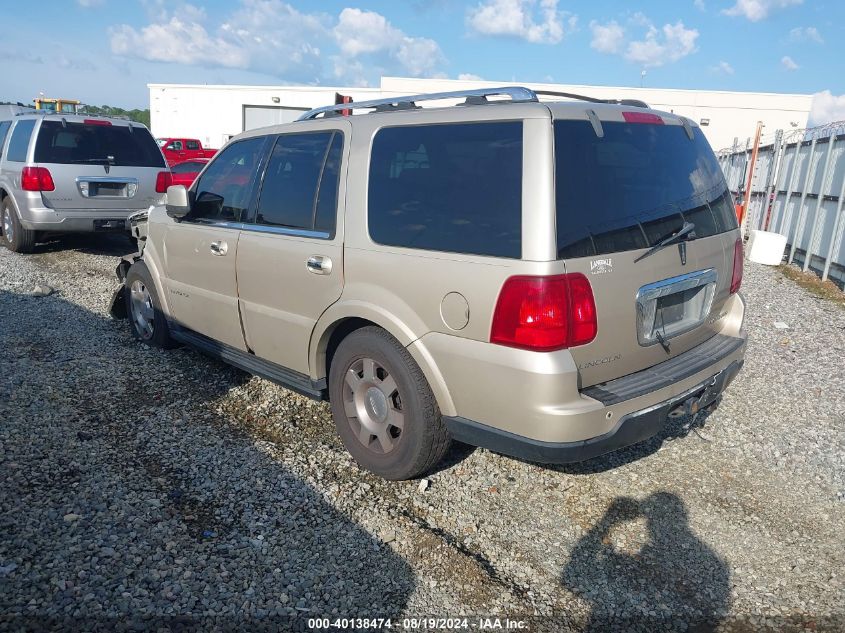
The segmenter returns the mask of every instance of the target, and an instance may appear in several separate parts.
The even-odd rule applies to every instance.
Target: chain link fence
[[[784,257],[788,263],[798,263],[805,271],[813,270],[824,280],[830,279],[841,287],[845,287],[845,219],[842,212],[845,199],[845,120],[825,126],[805,129],[779,130],[762,138],[749,184],[749,166],[752,150],[750,139],[741,145],[735,141],[734,146],[718,152],[719,161],[729,186],[738,202],[750,187],[750,199],[746,214],[747,230],[764,230],[779,233],[788,239]]]

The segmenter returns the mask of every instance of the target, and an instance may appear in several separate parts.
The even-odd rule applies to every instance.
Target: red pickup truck
[[[156,139],[164,155],[168,165],[176,164],[187,160],[200,159],[210,159],[218,151],[215,149],[204,148],[198,139],[168,137]]]

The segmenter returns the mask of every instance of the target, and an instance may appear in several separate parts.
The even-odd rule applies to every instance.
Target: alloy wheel
[[[139,334],[143,340],[148,340],[153,336],[154,328],[154,320],[155,314],[150,293],[144,283],[139,279],[135,279],[132,283],[130,289],[130,304],[131,316],[134,323]]]
[[[401,440],[405,419],[398,387],[394,379],[385,367],[373,359],[366,357],[354,361],[346,371],[343,388],[343,403],[347,419],[358,441],[368,449],[377,453],[386,454],[395,450]]]
[[[2,210],[3,222],[3,234],[5,238],[8,243],[12,243],[14,236],[14,229],[12,224],[11,215],[11,209],[8,207]]]

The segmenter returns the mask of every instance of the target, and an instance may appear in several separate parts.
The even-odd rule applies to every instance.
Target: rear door
[[[241,350],[246,351],[238,307],[236,268],[241,224],[255,198],[255,186],[266,148],[267,137],[253,137],[233,143],[211,163],[195,184],[191,196],[193,200],[191,213],[183,221],[170,223],[165,232],[163,254],[168,297],[173,315],[179,325]]]
[[[343,256],[343,202],[345,195],[345,174],[351,126],[347,121],[314,122],[308,131],[279,135],[275,140],[263,178],[256,213],[241,233],[237,266],[238,287],[245,335],[249,348],[258,356],[304,374],[309,374],[308,350],[312,332],[321,314],[340,297],[344,281]]]
[[[64,211],[83,210],[121,211],[145,209],[161,201],[163,192],[155,192],[158,173],[167,169],[161,152],[147,129],[127,122],[96,119],[74,120],[69,118],[60,120],[46,119],[40,123],[33,158],[34,163],[49,170],[55,185],[55,190],[42,192],[44,203],[51,208]]]
[[[601,122],[601,137],[589,120],[555,120],[555,136],[558,257],[566,261],[566,271],[584,273],[593,287],[598,317],[598,333],[593,343],[572,349],[584,387],[641,370],[684,352],[712,337],[718,331],[720,310],[729,296],[737,226],[729,193],[712,150],[698,127],[691,128],[692,140],[678,119],[639,112],[627,121],[615,110],[615,118]],[[651,248],[691,224],[695,227],[689,238],[649,252]]]

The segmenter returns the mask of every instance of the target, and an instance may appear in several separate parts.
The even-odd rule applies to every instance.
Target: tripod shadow
[[[561,576],[562,585],[592,603],[591,615],[583,631],[602,631],[620,627],[626,631],[682,630],[701,633],[715,631],[730,607],[730,572],[726,562],[693,534],[688,524],[687,512],[683,502],[676,494],[657,491],[642,501],[624,497],[616,498],[603,516],[576,545]],[[614,527],[644,518],[649,541],[636,552],[621,551],[614,545]]]

